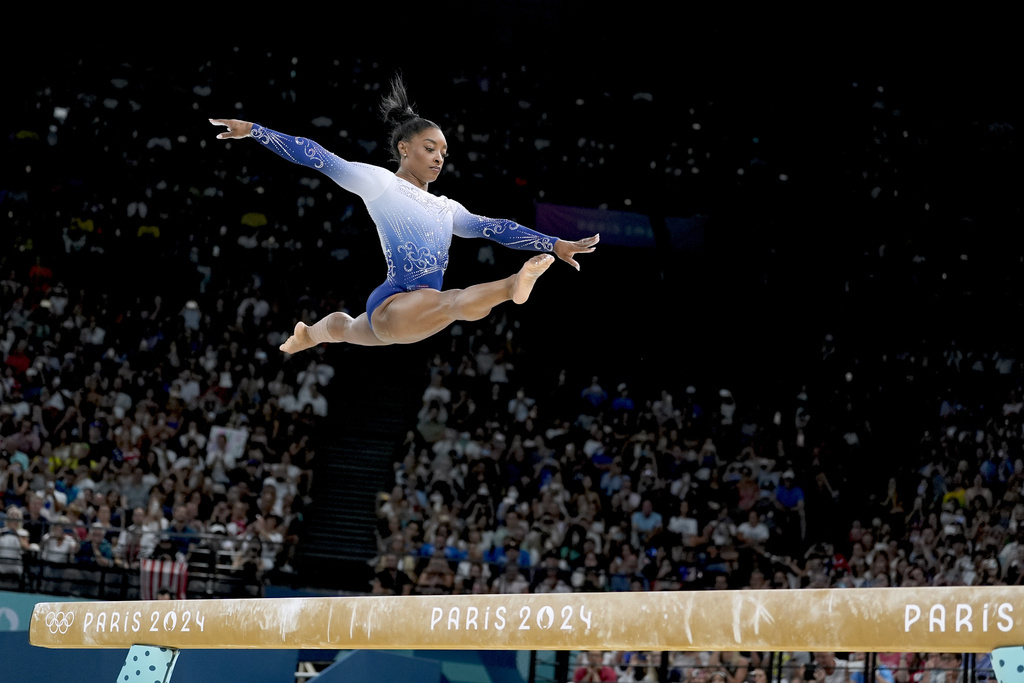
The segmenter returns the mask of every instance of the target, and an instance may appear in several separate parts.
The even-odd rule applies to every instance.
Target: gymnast
[[[318,169],[346,190],[361,196],[377,228],[388,269],[386,281],[369,295],[365,312],[354,318],[343,312],[333,312],[311,326],[298,321],[291,336],[279,348],[290,355],[328,341],[368,346],[416,343],[456,322],[482,319],[497,305],[510,300],[520,305],[528,299],[536,282],[557,257],[579,270],[574,255],[593,252],[599,235],[571,242],[544,235],[509,220],[491,219],[469,213],[459,202],[427,193],[428,184],[438,178],[447,155],[446,138],[436,124],[418,116],[410,104],[402,79],[395,78],[380,107],[384,121],[391,126],[390,153],[399,166],[395,173],[383,168],[341,159],[309,139],[285,135],[253,123],[231,119],[210,119],[211,123],[228,128],[217,139],[253,138],[289,161]],[[461,237],[484,237],[512,248],[545,252],[528,260],[517,273],[502,280],[442,291],[442,278],[448,263],[448,251],[453,233]]]

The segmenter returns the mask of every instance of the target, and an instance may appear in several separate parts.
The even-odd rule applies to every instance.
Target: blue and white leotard
[[[552,252],[557,239],[539,233],[509,220],[488,218],[472,214],[456,201],[421,190],[384,168],[362,163],[346,161],[309,139],[285,135],[254,123],[251,136],[262,144],[289,161],[319,170],[345,189],[362,198],[376,226],[387,265],[387,280],[371,294],[367,302],[367,316],[372,320],[372,312],[392,294],[423,288],[441,290],[443,277],[448,264],[448,254],[453,234],[463,237],[484,237],[515,249]]]

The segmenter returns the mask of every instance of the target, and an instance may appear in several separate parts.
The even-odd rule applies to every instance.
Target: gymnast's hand
[[[575,241],[568,241],[560,240],[556,241],[553,250],[555,255],[579,271],[580,267],[573,257],[577,254],[593,252],[600,238],[598,234],[590,237]]]
[[[211,124],[217,126],[225,126],[228,130],[217,135],[217,139],[234,139],[248,137],[252,130],[253,124],[249,122],[232,119],[209,119]]]

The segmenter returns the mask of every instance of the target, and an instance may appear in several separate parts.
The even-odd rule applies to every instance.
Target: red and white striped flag
[[[142,559],[140,565],[140,584],[142,600],[156,600],[160,588],[167,588],[176,599],[185,599],[188,580],[188,574],[187,563],[178,561],[164,560]]]

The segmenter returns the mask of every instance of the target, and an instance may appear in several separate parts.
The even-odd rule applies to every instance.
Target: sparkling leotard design
[[[515,249],[552,252],[556,239],[542,234],[509,220],[488,218],[472,214],[456,201],[421,190],[384,168],[342,159],[309,139],[285,135],[254,123],[251,136],[262,144],[289,161],[320,170],[340,186],[362,198],[376,226],[387,265],[387,280],[383,291],[393,293],[427,287],[440,290],[453,234],[463,237],[483,237]],[[368,315],[384,298],[372,296],[367,308]]]

